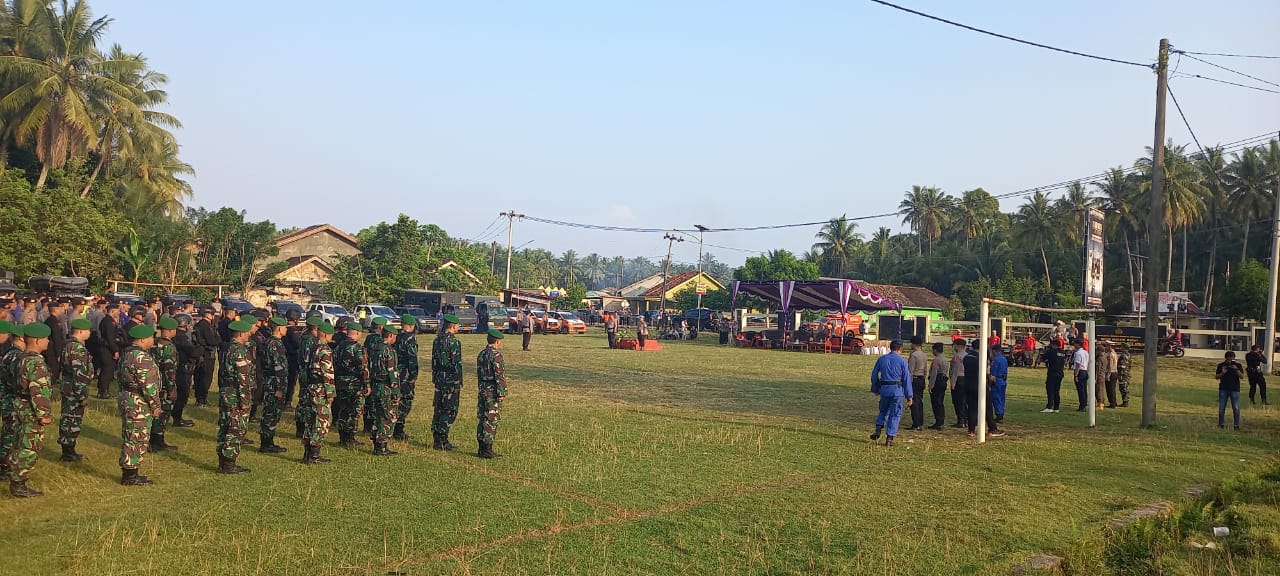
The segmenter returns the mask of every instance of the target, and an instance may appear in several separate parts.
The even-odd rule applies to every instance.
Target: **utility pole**
[[[1160,39],[1156,69],[1157,77],[1150,213],[1148,219],[1149,243],[1148,263],[1157,271],[1162,269],[1162,257],[1164,224],[1164,201],[1165,123],[1168,70],[1169,40]],[[1141,426],[1146,427],[1155,426],[1156,404],[1159,310],[1159,274],[1155,273],[1145,278],[1147,295],[1144,342],[1144,364],[1143,369]]]
[[[504,212],[500,212],[500,216],[504,216],[508,218],[508,236],[507,257],[505,281],[505,288],[510,289],[512,249],[513,229],[513,222],[515,218],[524,218],[525,215],[516,213],[514,210]]]
[[[683,238],[668,233],[663,236],[669,241],[668,254],[664,266],[661,288],[660,309],[660,315],[665,313],[666,296],[668,275],[671,258],[672,246],[675,241],[684,242]]]
[[[702,295],[699,289],[702,281],[703,265],[703,233],[711,229],[699,224],[695,224],[695,228],[699,229],[699,249],[698,270],[699,276],[694,290],[698,291],[696,308],[701,309],[702,299]]]
[[[1268,301],[1265,340],[1262,344],[1268,371],[1275,371],[1274,352],[1276,333],[1276,317],[1278,282],[1280,278],[1280,181],[1276,181],[1275,210],[1272,225],[1272,246],[1270,268],[1270,280],[1268,294]]]

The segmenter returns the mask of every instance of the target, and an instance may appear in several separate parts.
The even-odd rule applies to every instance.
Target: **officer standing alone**
[[[501,455],[493,451],[493,444],[496,438],[503,403],[507,395],[507,387],[503,357],[501,353],[501,342],[505,336],[499,331],[491,328],[487,334],[487,347],[479,353],[477,360],[477,381],[478,385],[477,406],[478,426],[477,424],[478,457],[488,459],[500,458]]]
[[[873,368],[871,376],[871,391],[880,398],[875,432],[869,438],[876,441],[880,438],[882,431],[887,431],[885,446],[894,446],[902,414],[904,397],[909,407],[913,402],[913,391],[908,362],[901,354],[903,344],[901,340],[893,340],[890,345],[890,352],[880,357]]]

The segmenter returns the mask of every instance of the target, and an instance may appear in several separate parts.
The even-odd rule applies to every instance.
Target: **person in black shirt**
[[[99,373],[97,399],[108,399],[112,398],[109,393],[111,384],[114,380],[116,369],[116,363],[123,348],[118,323],[118,316],[119,304],[112,303],[108,305],[106,312],[99,325],[98,334],[99,338],[98,351],[101,368]]]
[[[983,409],[978,403],[979,386],[988,386],[979,380],[979,357],[976,352],[972,354],[966,354],[963,360],[964,370],[964,393],[966,397],[968,432],[969,437],[975,436],[978,418]],[[987,433],[991,436],[1004,436],[1003,432],[999,429],[990,395],[988,394],[985,410],[985,416],[987,424]],[[973,339],[972,346],[975,351],[984,344],[978,339]]]
[[[194,332],[193,343],[196,347],[198,352],[198,359],[195,366],[193,388],[197,407],[206,407],[210,406],[208,397],[214,373],[217,366],[215,355],[221,348],[222,341],[213,324],[216,317],[215,311],[209,307],[205,307],[201,313],[201,319],[196,323]]]
[[[1261,398],[1263,405],[1268,405],[1266,389],[1265,372],[1267,362],[1261,345],[1254,345],[1246,356],[1246,362],[1249,384],[1249,398],[1252,404],[1256,404],[1255,393],[1260,392]]]
[[[1235,359],[1235,351],[1226,351],[1225,360],[1217,365],[1215,377],[1219,382],[1219,408],[1218,412],[1219,420],[1218,428],[1225,428],[1224,418],[1226,405],[1229,399],[1232,407],[1234,428],[1237,432],[1240,428],[1240,414],[1239,405],[1241,378],[1244,369]]]
[[[1046,408],[1040,412],[1047,413],[1057,413],[1060,408],[1060,392],[1067,360],[1067,356],[1060,346],[1060,342],[1055,339],[1050,339],[1050,346],[1044,350],[1043,361],[1047,368],[1045,384],[1047,399]]]

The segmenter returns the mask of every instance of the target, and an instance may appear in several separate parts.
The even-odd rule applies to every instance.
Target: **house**
[[[358,241],[355,237],[329,224],[321,224],[307,227],[281,236],[274,242],[279,251],[277,255],[263,260],[260,264],[263,268],[276,262],[286,262],[288,267],[276,277],[278,294],[284,288],[291,287],[296,294],[315,295],[332,274],[339,256],[358,256],[361,252]]]
[[[902,306],[901,316],[905,318],[927,316],[931,331],[944,319],[950,302],[947,298],[940,295],[927,288],[914,286],[876,284],[858,280],[857,284],[867,289],[893,300]],[[885,311],[872,316],[869,322],[869,331],[876,325],[877,315],[898,315],[897,311]]]
[[[703,272],[691,271],[669,276],[664,283],[661,273],[640,280],[621,289],[621,298],[627,300],[631,313],[642,313],[659,308],[664,298],[669,303],[683,290],[696,288],[700,284],[709,291],[725,291],[725,286],[713,277]]]
[[[476,286],[483,286],[484,282],[468,269],[464,266],[452,259],[446,259],[432,272],[435,274],[445,270],[456,270],[469,280]]]

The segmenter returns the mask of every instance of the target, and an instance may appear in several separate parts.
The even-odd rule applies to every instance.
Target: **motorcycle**
[[[1160,343],[1158,350],[1158,355],[1165,356],[1171,356],[1177,358],[1182,358],[1185,354],[1185,350],[1181,343],[1174,341],[1165,341]]]

